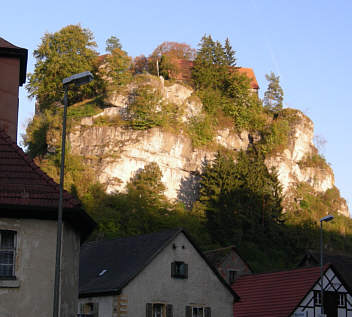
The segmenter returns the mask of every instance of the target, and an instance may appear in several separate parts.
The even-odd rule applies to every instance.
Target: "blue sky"
[[[265,74],[272,71],[279,75],[285,95],[285,106],[300,109],[312,119],[315,125],[315,134],[324,138],[327,142],[322,152],[334,170],[336,184],[352,209],[352,174],[350,164],[352,153],[351,145],[352,129],[352,113],[349,81],[352,70],[352,1],[302,0],[265,0],[169,1],[137,1],[103,0],[99,1],[81,0],[44,1],[40,0],[26,1],[5,1],[2,5],[2,17],[0,21],[0,36],[14,44],[29,49],[28,72],[33,71],[34,66],[33,51],[39,44],[45,32],[54,32],[69,24],[80,24],[94,33],[99,52],[104,53],[106,39],[113,35],[119,37],[124,49],[132,56],[151,53],[155,47],[164,41],[185,42],[196,48],[204,33],[211,34],[214,39],[222,41],[229,37],[233,47],[237,51],[238,65],[253,68],[260,86],[262,95],[266,88]],[[20,126],[21,132],[26,121],[33,115],[34,101],[28,100],[25,90],[21,87],[20,98]]]

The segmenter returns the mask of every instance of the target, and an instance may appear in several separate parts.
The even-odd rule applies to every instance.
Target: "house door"
[[[338,303],[338,293],[334,292],[324,292],[324,313],[325,313],[327,317],[338,317],[338,309],[337,311]]]

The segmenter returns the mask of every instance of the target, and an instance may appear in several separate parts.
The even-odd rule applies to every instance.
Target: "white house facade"
[[[79,313],[84,316],[107,317],[195,317],[209,317],[214,316],[233,317],[233,302],[239,298],[231,289],[195,246],[183,230],[169,230],[143,236],[88,243],[82,247],[81,260]],[[90,266],[89,256],[99,256],[102,261],[96,261],[91,270],[86,270],[84,266]],[[104,254],[104,249],[110,251],[110,255]],[[122,260],[127,265],[119,265]],[[131,272],[122,271],[124,267]],[[111,261],[107,260],[113,257],[116,258]],[[139,260],[141,265],[135,265]],[[111,244],[107,249],[106,244]]]

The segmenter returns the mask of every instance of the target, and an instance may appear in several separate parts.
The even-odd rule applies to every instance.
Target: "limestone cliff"
[[[163,174],[163,181],[167,189],[165,195],[171,199],[179,199],[189,205],[196,199],[198,186],[199,175],[205,162],[214,158],[217,150],[200,147],[194,147],[191,140],[182,130],[176,131],[168,131],[158,127],[145,130],[135,130],[119,125],[95,125],[95,120],[100,117],[112,119],[118,117],[122,120],[127,120],[129,115],[128,108],[133,98],[133,87],[129,87],[129,93],[123,95],[116,93],[111,94],[107,101],[110,106],[97,115],[83,118],[70,132],[69,137],[72,152],[84,157],[87,163],[91,163],[95,170],[99,181],[106,184],[109,192],[123,190],[126,184],[136,172],[151,162],[157,162]],[[324,192],[334,186],[334,177],[332,169],[328,166],[317,166],[308,163],[310,158],[318,153],[313,143],[314,126],[311,120],[300,112],[296,111],[297,121],[291,126],[288,147],[267,157],[265,162],[269,168],[275,167],[284,192],[288,193],[292,187],[301,182],[308,183],[317,192]],[[163,98],[183,108],[181,121],[185,122],[196,116],[202,115],[202,104],[197,98],[191,98],[193,90],[177,83],[166,87],[163,79],[159,83]],[[250,144],[260,141],[260,136],[246,131],[238,133],[229,128],[218,129],[213,142],[229,150],[246,150]],[[341,203],[339,210],[340,214],[349,215],[346,203]]]

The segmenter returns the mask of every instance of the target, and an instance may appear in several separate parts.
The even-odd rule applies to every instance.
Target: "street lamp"
[[[65,157],[66,130],[66,122],[68,102],[68,89],[69,85],[74,84],[75,86],[79,86],[88,83],[94,79],[93,75],[88,71],[76,74],[64,79],[62,82],[65,90],[64,95],[64,107],[63,118],[62,139],[61,156],[60,177],[59,194],[58,217],[57,233],[56,254],[55,276],[54,289],[53,317],[58,317],[59,315],[60,284],[61,262],[61,255],[62,233],[63,202],[64,171]]]
[[[323,297],[323,222],[328,222],[334,219],[335,218],[331,215],[328,215],[320,219],[320,275],[321,293],[321,316],[324,316]]]

